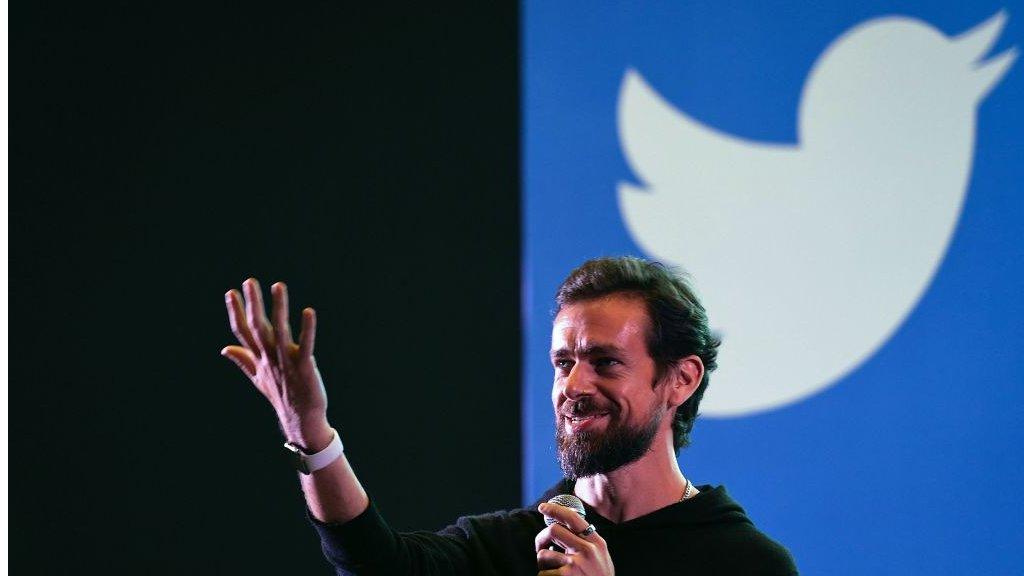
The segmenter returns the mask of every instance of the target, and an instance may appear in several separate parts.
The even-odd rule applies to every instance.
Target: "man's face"
[[[598,299],[585,301],[563,307],[554,321],[552,337],[551,358],[555,373],[552,396],[555,413],[559,460],[567,477],[575,478],[610,472],[643,456],[659,431],[669,433],[670,423],[664,418],[668,410],[662,386],[654,387],[656,365],[648,353],[646,339],[649,323],[645,306],[640,299],[621,295],[612,295]]]

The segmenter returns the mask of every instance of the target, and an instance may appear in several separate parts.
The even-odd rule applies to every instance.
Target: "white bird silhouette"
[[[624,74],[618,109],[620,138],[627,160],[642,185],[619,184],[620,208],[628,229],[643,251],[666,262],[681,265],[697,279],[713,324],[725,336],[717,372],[702,406],[703,414],[723,416],[746,414],[792,403],[828,386],[864,361],[889,338],[920,298],[942,260],[959,216],[973,158],[976,107],[1014,63],[1016,48],[981,63],[1006,22],[1005,12],[952,39],[923,21],[905,17],[885,17],[861,23],[837,38],[816,61],[805,83],[799,110],[798,144],[767,144],[734,137],[704,125],[671,106],[632,68]]]

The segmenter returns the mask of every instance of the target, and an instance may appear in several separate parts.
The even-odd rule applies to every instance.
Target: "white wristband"
[[[307,475],[324,468],[332,463],[342,455],[344,448],[339,435],[336,430],[332,428],[333,438],[330,444],[322,450],[314,454],[307,455],[296,445],[288,441],[284,445],[294,456],[294,463],[297,469],[302,473]]]

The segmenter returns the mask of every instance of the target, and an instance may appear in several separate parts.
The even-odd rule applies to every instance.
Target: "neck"
[[[679,502],[686,488],[686,481],[679,467],[670,438],[664,438],[659,435],[648,452],[638,460],[609,473],[579,478],[575,486],[575,494],[592,507],[603,517],[615,523],[625,522]]]

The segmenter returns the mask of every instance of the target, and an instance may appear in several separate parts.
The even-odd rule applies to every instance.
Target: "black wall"
[[[437,529],[463,514],[516,506],[519,500],[519,273],[517,8],[514,2],[441,9],[428,4],[380,7],[305,2],[191,7],[142,3],[32,3],[10,8],[10,563],[16,573],[329,573],[306,519],[295,475],[281,458],[281,440],[270,406],[218,351],[232,340],[223,309],[223,293],[249,276],[290,282],[294,311],[309,304],[319,311],[318,360],[327,385],[331,417],[363,482],[395,527]]]

